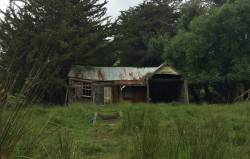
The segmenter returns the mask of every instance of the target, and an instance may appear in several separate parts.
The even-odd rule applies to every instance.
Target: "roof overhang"
[[[163,64],[158,67],[146,67],[142,68],[132,67],[93,67],[77,66],[73,66],[70,71],[68,75],[69,78],[75,78],[84,80],[97,81],[106,81],[118,83],[123,84],[144,84],[146,80],[153,76],[154,75],[160,74],[171,75],[181,75],[174,68],[165,64]]]

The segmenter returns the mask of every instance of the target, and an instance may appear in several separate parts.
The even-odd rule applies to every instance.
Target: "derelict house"
[[[71,70],[68,75],[69,79],[69,86],[68,90],[67,97],[68,102],[84,101],[89,102],[93,102],[99,105],[102,105],[116,103],[121,101],[140,102],[166,103],[169,102],[188,102],[188,92],[187,83],[183,76],[179,74],[176,70],[169,66],[164,64],[158,67],[148,67],[144,68],[130,67],[96,67],[74,66]]]

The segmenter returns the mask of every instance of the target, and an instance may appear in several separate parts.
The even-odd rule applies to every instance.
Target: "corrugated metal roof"
[[[77,66],[73,66],[68,76],[72,78],[79,78],[87,80],[106,81],[131,81],[142,80],[149,75],[157,72],[158,75],[160,73],[165,74],[171,74],[178,75],[178,74],[175,70],[168,66],[152,67],[139,68],[135,67],[97,67]]]
[[[165,66],[161,68],[155,73],[158,74],[169,74],[176,75],[180,75],[175,69],[169,66]]]

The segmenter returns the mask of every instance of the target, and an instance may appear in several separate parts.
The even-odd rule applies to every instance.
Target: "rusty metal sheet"
[[[114,84],[117,85],[136,85],[140,86],[141,85],[145,85],[145,83],[146,85],[145,80],[121,80],[119,81],[115,81]]]
[[[164,74],[175,75],[179,75],[179,73],[177,72],[178,71],[173,68],[169,66],[164,66],[166,67],[163,67],[158,70],[157,70],[155,74]]]
[[[95,67],[77,66],[73,66],[68,76],[71,78],[78,78],[87,80],[102,81],[118,81],[121,83],[128,83],[128,81],[131,81],[131,83],[139,84],[143,84],[144,81],[146,77],[155,73],[161,73],[161,72],[165,74],[177,74],[177,72],[172,69],[173,68],[167,66],[161,67],[146,67],[142,68],[132,67]]]

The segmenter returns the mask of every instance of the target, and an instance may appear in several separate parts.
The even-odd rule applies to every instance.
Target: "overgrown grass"
[[[60,148],[66,153],[61,156],[70,156],[67,158],[114,159],[120,158],[123,159],[217,159],[248,159],[250,152],[250,103],[241,103],[233,105],[197,105],[137,104],[124,103],[116,105],[101,107],[95,106],[91,104],[84,104],[78,103],[68,107],[52,106],[33,106],[29,108],[32,112],[30,118],[32,119],[30,133],[26,136],[31,136],[42,129],[44,123],[49,122],[48,126],[54,127],[55,126],[67,131],[60,134],[58,139],[58,133],[45,134],[46,138],[42,138],[36,146],[34,151],[32,151],[34,158],[60,158]],[[109,121],[98,120],[94,126],[92,123],[94,112],[100,112],[106,114],[111,114],[122,111],[124,116],[121,120]],[[58,156],[52,156],[56,150]],[[63,143],[59,141],[68,141]],[[19,147],[24,143],[24,140]]]
[[[128,113],[129,118],[123,118],[122,129],[126,128],[130,130],[132,129],[126,125],[131,125],[136,128],[134,132],[135,135],[127,146],[127,147],[131,147],[127,151],[127,155],[123,155],[124,158],[135,159],[159,159],[163,158],[170,159],[191,159],[195,158],[210,159],[219,159],[228,158],[227,154],[228,154],[227,150],[231,151],[229,146],[228,139],[228,135],[226,130],[220,119],[212,119],[207,121],[203,124],[195,121],[188,121],[181,119],[175,119],[175,122],[170,125],[172,126],[161,125],[160,124],[160,119],[157,111],[152,108],[148,108],[143,111],[143,118],[141,118],[141,122],[131,122],[130,118],[135,118],[142,115],[133,113],[132,114]]]

